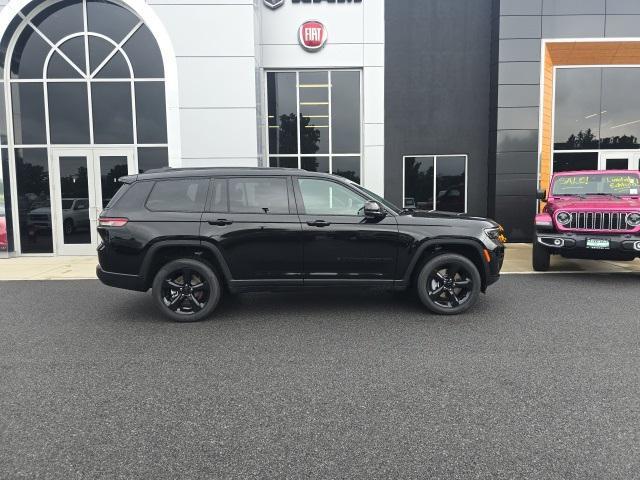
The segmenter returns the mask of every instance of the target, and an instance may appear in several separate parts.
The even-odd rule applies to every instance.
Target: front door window
[[[299,184],[306,215],[343,215],[362,216],[364,207],[365,199],[349,189],[342,186],[334,182],[325,180],[303,178],[299,180]]]

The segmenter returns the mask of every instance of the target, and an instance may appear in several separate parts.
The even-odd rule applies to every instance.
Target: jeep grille
[[[597,231],[625,231],[634,230],[634,227],[628,225],[626,219],[630,212],[568,212],[571,216],[571,220],[569,224],[560,227],[567,229],[586,230]]]

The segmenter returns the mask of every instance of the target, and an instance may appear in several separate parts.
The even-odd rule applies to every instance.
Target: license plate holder
[[[586,247],[590,249],[606,250],[610,249],[610,242],[609,240],[601,239],[587,239],[586,242]]]

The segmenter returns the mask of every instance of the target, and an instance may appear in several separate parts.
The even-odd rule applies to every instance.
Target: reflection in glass
[[[87,7],[88,27],[89,31],[99,33],[109,37],[118,43],[125,37],[138,22],[138,18],[131,12],[117,3],[107,0],[87,0]]]
[[[62,83],[48,83],[49,116],[51,143],[58,144],[86,144],[90,143],[88,108],[87,101],[87,86],[85,82]]]
[[[332,133],[333,153],[356,153],[360,152],[361,137],[360,132],[360,76],[359,72],[343,71],[335,71],[331,73],[332,90],[331,88],[332,124]]]
[[[15,79],[36,78],[43,78],[43,69],[46,57],[50,50],[50,46],[29,26],[27,26],[19,36],[15,45],[13,56],[11,60],[11,78]]]
[[[167,143],[166,109],[165,104],[165,91],[163,82],[135,82],[137,126],[138,143],[158,144],[158,143]]]
[[[553,162],[553,171],[556,172],[574,171],[585,170],[598,170],[598,152],[577,152],[575,153],[554,153]]]
[[[46,36],[55,44],[70,33],[80,32],[84,30],[83,11],[82,0],[62,0],[47,7],[33,18],[32,23]]]
[[[138,149],[138,163],[139,173],[143,173],[149,170],[162,168],[168,166],[168,149],[165,147],[142,147]]]
[[[329,157],[323,157],[301,157],[301,168],[308,171],[325,173],[329,173]]]
[[[629,169],[629,158],[607,158],[605,161],[605,170],[625,170]]]
[[[603,113],[601,117],[601,143],[600,148],[605,149],[628,148],[636,148],[640,147],[638,140],[640,136],[640,99],[637,94],[638,86],[640,82],[640,68],[603,68],[602,73],[602,109]]]
[[[335,182],[322,179],[302,178],[298,180],[306,215],[341,215],[362,216],[365,199],[347,188]]]
[[[302,154],[329,153],[329,95],[328,72],[300,72],[299,77],[299,82],[300,130],[300,145]]]
[[[127,144],[133,142],[133,127],[131,97],[131,87],[129,83],[117,82],[95,82],[91,84],[94,128],[94,140],[96,144]]]
[[[604,110],[601,106],[600,98],[602,69],[596,68],[572,68],[570,69],[557,69],[556,76],[554,138],[555,149],[589,149],[598,148],[600,133],[600,117]]]
[[[82,71],[86,71],[86,61],[84,39],[84,34],[70,39],[66,41],[59,47],[62,52]]]
[[[117,179],[128,174],[127,157],[125,156],[100,156],[99,160],[101,180],[102,200],[102,208],[106,207],[109,202],[121,186]]]
[[[0,82],[0,145],[7,145],[7,129],[5,109],[6,106],[5,101],[5,97],[4,82]]]
[[[466,158],[462,156],[438,156],[436,162],[436,210],[452,212],[465,212],[465,192]]]
[[[17,183],[18,207],[21,247],[22,253],[53,253],[53,247],[51,225],[51,210],[47,152],[45,148],[15,149],[15,162]]]
[[[83,156],[65,156],[59,158],[59,175],[61,198],[61,204],[63,239],[65,244],[91,244],[91,237],[89,207],[89,186],[87,170],[87,158]]]
[[[282,158],[281,155],[299,154],[301,167],[308,170],[326,172],[333,161],[337,166],[333,171],[346,177],[359,180],[361,176],[359,156],[361,149],[361,114],[360,73],[356,71],[324,71],[277,72],[267,72],[267,95],[268,117],[267,133],[269,141],[270,166],[297,166],[297,159]],[[348,154],[348,157],[330,156],[333,154]]]
[[[5,255],[14,250],[13,245],[13,235],[11,234],[12,216],[11,193],[9,175],[8,152],[6,148],[1,148],[0,175],[0,256]]]
[[[334,156],[332,160],[332,173],[346,178],[360,184],[360,157],[352,156]]]
[[[404,207],[425,210],[434,210],[434,157],[406,157],[404,166],[405,186]]]
[[[289,210],[287,186],[285,178],[234,178],[228,180],[229,202],[229,207],[231,212],[244,213],[255,213],[288,214]]]
[[[269,167],[292,168],[298,168],[298,157],[270,157],[269,160]]]
[[[58,52],[52,54],[47,67],[47,78],[57,79],[66,78],[64,79],[73,78],[81,78],[80,73],[75,69],[71,65],[68,61],[63,58]]]
[[[43,86],[41,83],[14,83],[11,85],[12,97],[14,140],[16,144],[46,144],[46,137]]]
[[[89,60],[91,73],[93,73],[97,67],[101,64],[114,49],[113,45],[102,38],[93,36],[89,36],[88,40],[89,50]],[[128,73],[125,77],[129,77]]]
[[[107,62],[99,71],[96,75],[96,78],[130,78],[132,74],[126,61],[122,53],[118,52],[110,58]]]
[[[296,73],[283,73],[269,72],[267,76],[268,104],[268,119],[269,153],[274,154],[294,154],[298,152],[297,135]]]
[[[142,25],[124,45],[124,49],[128,56],[132,64],[135,76],[139,78],[162,78],[164,75],[163,63],[162,56],[156,41],[153,35],[146,25]]]

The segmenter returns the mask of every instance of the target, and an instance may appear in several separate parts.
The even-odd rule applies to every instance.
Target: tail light
[[[98,225],[101,227],[121,227],[125,226],[128,222],[127,218],[102,217],[101,217],[98,220]]]

